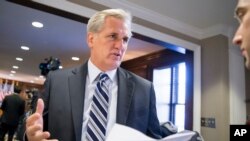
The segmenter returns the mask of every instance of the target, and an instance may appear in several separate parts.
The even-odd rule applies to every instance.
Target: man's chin
[[[119,62],[114,62],[116,63],[112,62],[114,63],[109,64],[109,70],[113,70],[118,68],[119,67],[121,63]]]

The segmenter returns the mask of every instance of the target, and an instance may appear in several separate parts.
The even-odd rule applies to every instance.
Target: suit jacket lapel
[[[76,68],[76,69],[72,71],[72,75],[69,78],[69,88],[72,113],[73,121],[74,125],[75,133],[76,140],[81,140],[82,122],[84,105],[85,87],[87,72],[87,63],[84,64],[84,65],[79,68]]]
[[[117,123],[124,124],[126,124],[127,119],[131,102],[134,92],[133,93],[135,84],[131,79],[130,81],[130,76],[120,68],[119,67],[117,72],[118,74],[118,92],[117,109]]]

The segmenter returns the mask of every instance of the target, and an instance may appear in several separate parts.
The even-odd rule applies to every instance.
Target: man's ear
[[[90,49],[91,48],[92,48],[94,40],[94,33],[90,32],[87,34],[87,43]]]

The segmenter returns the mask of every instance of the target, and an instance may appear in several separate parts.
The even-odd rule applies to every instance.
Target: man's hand
[[[59,141],[55,139],[51,140],[47,139],[50,137],[50,133],[46,131],[44,133],[43,128],[43,117],[44,103],[42,99],[38,99],[37,103],[36,112],[27,118],[26,123],[26,134],[29,141]]]

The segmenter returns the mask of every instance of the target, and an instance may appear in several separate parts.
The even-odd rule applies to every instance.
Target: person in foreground
[[[233,43],[240,46],[240,48],[241,52],[245,59],[245,65],[248,70],[250,70],[250,1],[248,0],[238,0],[238,3],[235,10],[235,15],[238,20],[240,24],[237,30],[233,39]],[[250,125],[250,119],[248,116],[246,123],[246,125]]]
[[[238,0],[238,3],[235,10],[235,15],[238,20],[240,24],[237,30],[233,39],[233,43],[240,46],[240,48],[241,52],[245,59],[245,65],[247,69],[250,69],[250,1],[248,0]]]
[[[160,126],[156,112],[155,93],[152,83],[138,76],[119,67],[123,57],[127,49],[129,39],[132,35],[131,28],[131,22],[132,18],[130,14],[121,9],[110,9],[98,12],[89,19],[87,26],[87,43],[90,49],[90,58],[81,66],[71,69],[54,71],[48,74],[45,84],[45,91],[41,96],[43,98],[38,100],[35,113],[30,116],[26,121],[26,134],[29,141],[56,141],[54,140],[66,141],[105,140],[113,125],[117,123],[131,127],[138,130],[147,135],[154,138],[162,138]],[[98,112],[99,106],[108,107],[108,111],[104,108]],[[108,87],[100,90],[103,84]],[[110,82],[106,84],[106,79]],[[104,97],[99,99],[100,95]],[[103,126],[99,129],[99,125]],[[98,93],[99,97],[95,95]]]

